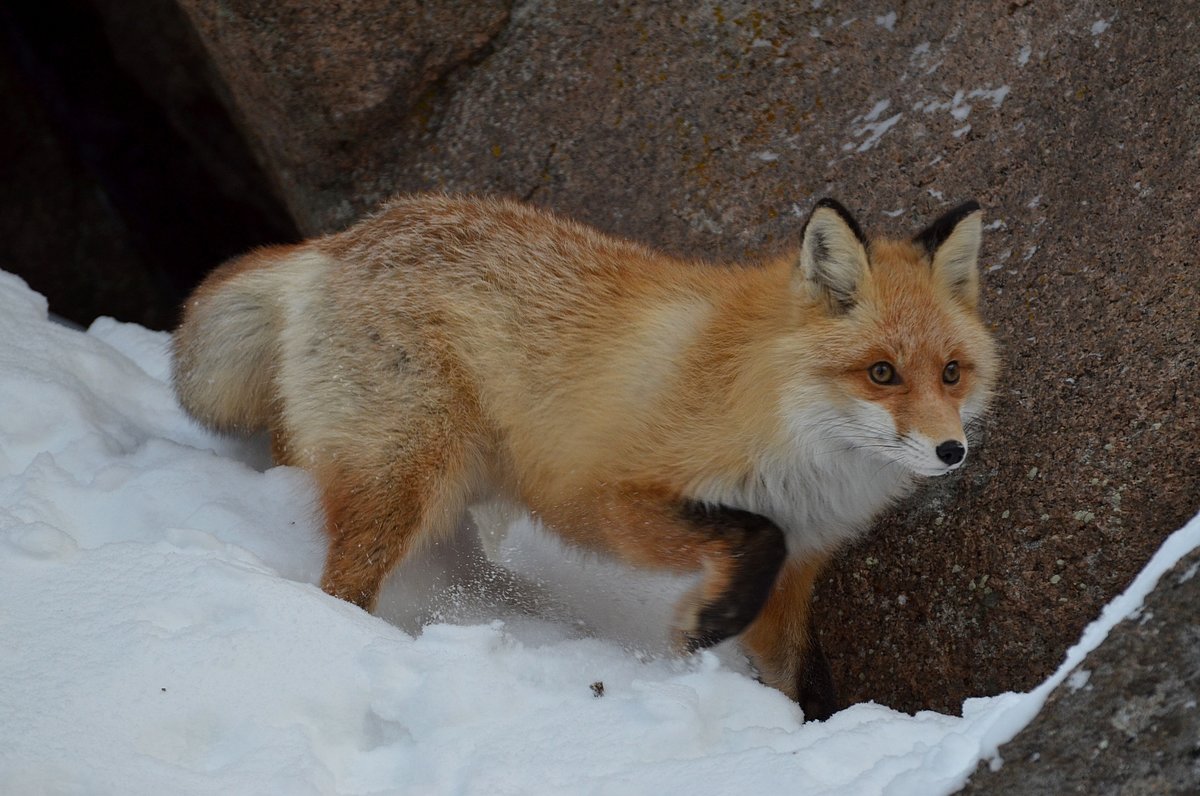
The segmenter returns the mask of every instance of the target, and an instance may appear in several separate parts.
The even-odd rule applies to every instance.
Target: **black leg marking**
[[[726,592],[700,609],[696,627],[686,640],[686,650],[690,652],[711,646],[740,633],[757,617],[771,592],[779,572],[788,554],[783,532],[768,519],[754,513],[722,506],[709,506],[689,501],[683,508],[684,517],[709,538],[727,541],[731,548],[730,555],[736,569]]]
[[[814,625],[810,619],[808,648],[799,672],[797,685],[798,701],[804,713],[805,721],[826,720],[838,710],[838,699],[831,671]]]

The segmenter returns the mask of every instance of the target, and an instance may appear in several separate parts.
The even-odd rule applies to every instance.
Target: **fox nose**
[[[955,465],[961,462],[965,456],[966,449],[962,443],[957,440],[947,440],[937,446],[935,450],[937,457],[945,464],[949,466]]]

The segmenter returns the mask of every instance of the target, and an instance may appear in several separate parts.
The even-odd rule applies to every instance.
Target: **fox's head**
[[[920,476],[942,475],[960,467],[968,455],[966,428],[985,411],[996,374],[997,360],[994,343],[978,314],[979,290],[978,261],[982,216],[979,205],[972,200],[948,212],[910,240],[867,240],[849,212],[834,200],[819,201],[805,226],[793,287],[815,304],[820,320],[814,349],[819,360],[808,364],[826,390],[823,403],[833,410],[820,421],[824,449],[858,450]]]

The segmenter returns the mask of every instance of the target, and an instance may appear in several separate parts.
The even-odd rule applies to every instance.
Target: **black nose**
[[[936,446],[936,455],[945,464],[951,466],[955,465],[962,461],[965,455],[965,448],[962,443],[956,440],[948,440]]]

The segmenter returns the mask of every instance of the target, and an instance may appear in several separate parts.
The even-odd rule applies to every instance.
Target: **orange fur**
[[[801,686],[805,669],[809,664],[812,646],[815,641],[811,613],[812,594],[815,582],[826,562],[826,557],[816,557],[806,560],[792,560],[782,571],[768,600],[756,620],[747,628],[742,637],[743,644],[755,659],[766,683],[782,691],[794,700],[801,701],[803,697]],[[806,715],[815,712],[806,703]]]
[[[636,566],[703,572],[702,581],[677,610],[681,646],[690,649],[740,631],[767,605],[744,639],[768,682],[798,698],[809,638],[809,595],[820,564],[922,476],[942,469],[930,443],[966,443],[962,418],[982,413],[996,366],[991,340],[976,314],[978,213],[938,231],[935,250],[902,240],[861,245],[856,226],[825,204],[813,212],[799,252],[752,267],[685,262],[515,202],[442,196],[401,197],[347,231],[294,246],[260,250],[220,267],[191,296],[175,338],[175,384],[184,407],[214,428],[243,431],[268,425],[277,461],[311,468],[321,489],[330,546],[323,588],[370,610],[384,576],[413,548],[453,529],[472,502],[500,499],[524,506],[567,541],[616,555]],[[879,360],[893,364],[903,383],[875,385],[868,370]],[[950,360],[959,364],[957,384],[943,379]],[[706,513],[693,506],[729,507]]]

